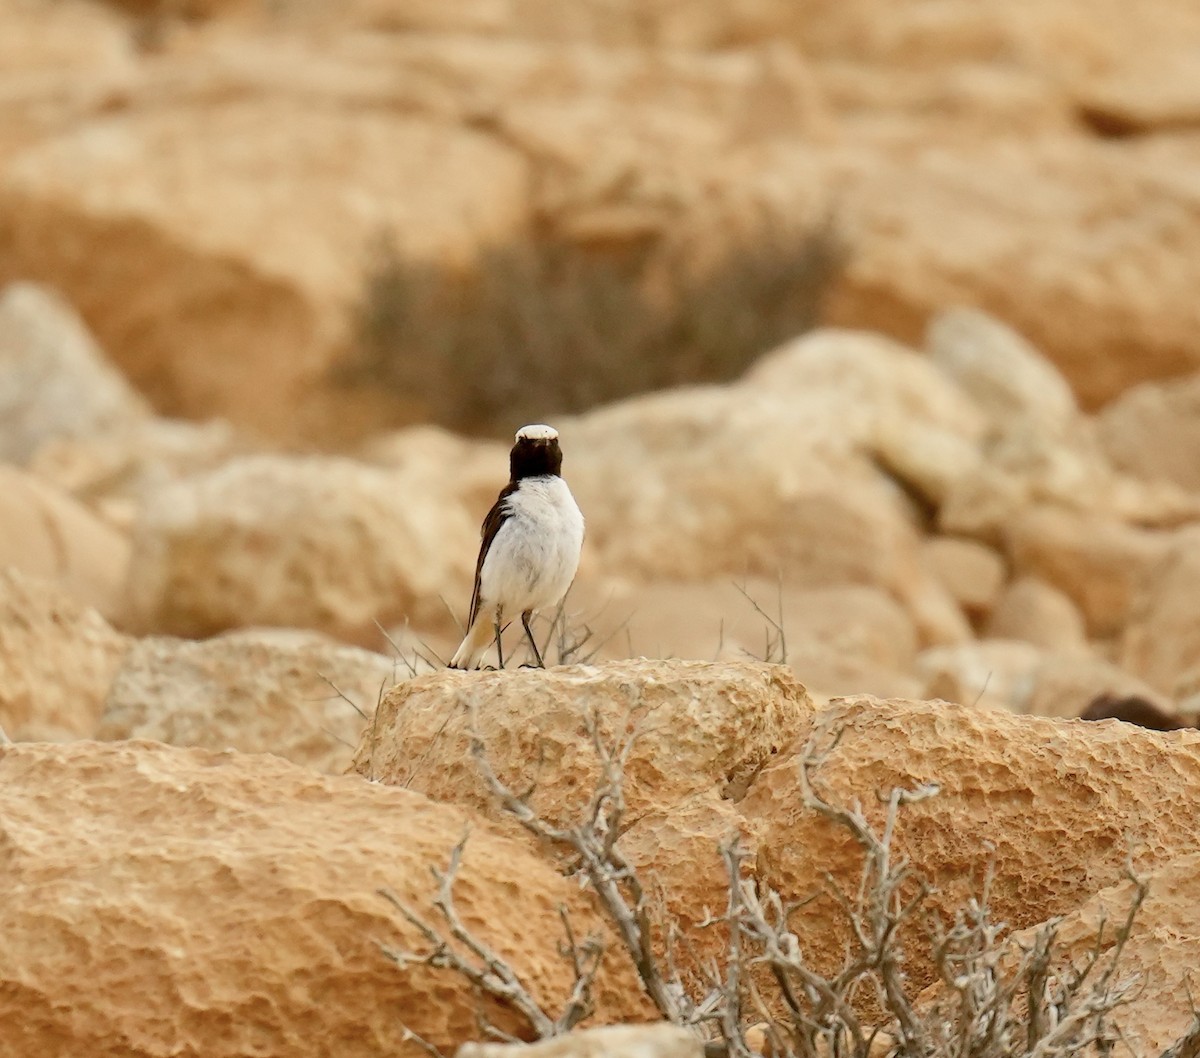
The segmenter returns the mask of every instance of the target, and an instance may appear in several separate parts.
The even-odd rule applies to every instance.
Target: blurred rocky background
[[[1010,722],[983,710],[1051,716],[1136,714],[1175,728],[1200,720],[1200,6],[1176,0],[355,0],[0,0],[0,727],[14,742],[116,741],[120,747],[14,747],[63,783],[98,769],[204,769],[131,738],[202,750],[276,754],[309,771],[345,773],[378,702],[449,655],[466,612],[481,520],[504,481],[512,431],[545,420],[561,430],[567,478],[588,520],[583,566],[562,614],[539,625],[555,660],[601,662],[633,657],[786,664],[819,708],[840,695],[943,700],[980,712],[988,739]],[[1111,872],[1043,911],[1068,911],[1120,877]],[[236,757],[232,816],[253,768]],[[320,798],[298,773],[270,788]],[[419,853],[396,869],[425,877]]]

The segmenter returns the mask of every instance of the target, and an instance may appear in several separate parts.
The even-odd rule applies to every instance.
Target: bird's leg
[[[529,644],[532,649],[537,662],[537,667],[545,669],[545,665],[537,646],[529,622],[533,610],[527,610],[522,613],[522,622]]]
[[[503,671],[504,665],[504,661],[502,647],[502,635],[503,629],[501,623],[501,618],[502,612],[500,607],[497,607],[495,617],[495,631],[498,662],[498,668]]]

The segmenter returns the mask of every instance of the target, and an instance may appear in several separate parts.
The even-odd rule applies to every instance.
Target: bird
[[[451,668],[477,669],[495,633],[498,668],[504,668],[502,638],[506,618],[518,613],[538,667],[546,667],[528,622],[535,611],[556,606],[566,594],[577,572],[585,531],[584,517],[561,474],[562,457],[557,430],[545,424],[531,424],[518,429],[510,455],[510,479],[483,521],[466,635],[449,663]]]

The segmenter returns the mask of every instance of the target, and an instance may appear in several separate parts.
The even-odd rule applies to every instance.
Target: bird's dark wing
[[[483,565],[490,548],[499,530],[512,514],[506,501],[517,489],[518,483],[509,483],[499,494],[497,499],[485,518],[481,530],[482,540],[476,566],[473,590],[467,627],[472,627],[478,612],[481,574]]]

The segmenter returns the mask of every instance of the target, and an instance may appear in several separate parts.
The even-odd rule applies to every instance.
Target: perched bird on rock
[[[466,636],[449,663],[454,668],[477,668],[494,634],[499,668],[503,668],[502,633],[506,618],[518,613],[539,668],[545,666],[529,625],[532,612],[557,605],[565,595],[577,571],[584,533],[584,518],[561,474],[562,458],[557,432],[550,426],[539,424],[520,428],[510,453],[510,479],[484,520]]]

